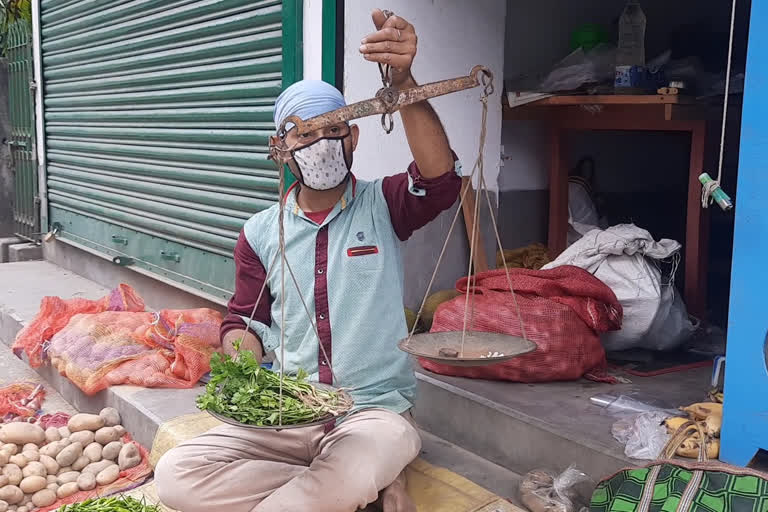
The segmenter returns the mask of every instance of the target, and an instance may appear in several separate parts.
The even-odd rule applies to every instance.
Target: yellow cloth
[[[407,469],[408,492],[416,505],[419,512],[524,512],[519,508],[463,477],[444,468],[436,467],[421,459],[416,459]],[[150,464],[154,467],[163,454],[180,443],[197,436],[222,423],[206,413],[198,413],[178,417],[161,425],[156,435],[150,455]],[[126,494],[136,497],[145,497],[150,503],[160,503],[153,481]],[[164,506],[163,511],[174,512]]]

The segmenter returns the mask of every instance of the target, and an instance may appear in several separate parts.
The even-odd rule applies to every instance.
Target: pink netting
[[[143,301],[129,285],[121,284],[108,295],[98,300],[94,300],[78,298],[66,299],[51,296],[42,298],[39,312],[31,322],[19,332],[12,347],[14,352],[19,357],[23,350],[27,355],[31,366],[36,368],[42,365],[44,361],[43,348],[44,342],[65,327],[72,317],[77,314],[92,313],[99,313],[105,311],[130,311],[137,312],[144,311],[145,305]]]
[[[16,382],[0,388],[0,423],[21,419],[35,418],[39,413],[40,406],[44,399],[46,394],[45,389],[40,385],[34,382]]]
[[[111,385],[130,384],[147,387],[161,387],[182,388],[192,387],[209,369],[209,360],[212,353],[220,347],[219,330],[222,318],[217,311],[202,308],[187,310],[162,310],[157,313],[137,311],[139,304],[143,307],[143,302],[130,287],[122,284],[120,288],[100,301],[82,301],[77,304],[55,309],[44,308],[45,313],[58,317],[52,320],[40,313],[29,327],[19,335],[14,346],[25,347],[28,353],[38,353],[41,333],[50,336],[46,354],[55,368],[88,394],[93,394]],[[58,302],[45,298],[42,305],[49,306]],[[129,302],[114,300],[116,296],[132,298]]]
[[[510,269],[511,280],[527,337],[539,346],[535,352],[498,364],[480,367],[458,367],[420,360],[420,364],[426,369],[441,374],[475,378],[505,380],[528,383],[563,380],[574,380],[585,376],[594,380],[610,380],[605,374],[606,363],[605,354],[597,333],[621,328],[622,308],[611,289],[589,273],[577,267],[562,266],[551,270]],[[521,337],[520,323],[504,270],[495,270],[477,275],[470,300],[470,319],[467,330],[502,333]],[[461,331],[464,323],[465,296],[461,295],[441,305],[436,311],[431,332]],[[465,278],[457,282],[457,290],[465,294],[469,280]]]

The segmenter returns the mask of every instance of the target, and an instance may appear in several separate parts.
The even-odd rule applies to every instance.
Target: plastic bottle
[[[645,64],[645,45],[646,17],[640,5],[639,0],[628,0],[620,18],[618,26],[619,30],[618,39],[615,88],[617,93],[630,92],[638,86],[632,82],[633,69],[642,68]]]

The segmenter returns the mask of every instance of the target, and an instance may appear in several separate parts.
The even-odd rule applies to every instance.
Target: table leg
[[[567,243],[568,221],[568,172],[563,153],[563,143],[562,130],[555,127],[550,132],[550,154],[549,195],[548,245],[550,255],[553,259],[566,249]]]
[[[691,132],[691,144],[686,223],[685,258],[685,286],[684,295],[689,313],[703,320],[707,317],[707,307],[706,301],[707,287],[708,241],[709,234],[708,210],[701,208],[701,185],[697,177],[703,172],[705,163],[706,122],[698,122]]]

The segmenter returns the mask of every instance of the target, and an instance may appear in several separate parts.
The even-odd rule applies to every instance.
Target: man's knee
[[[174,448],[164,454],[158,462],[154,471],[154,478],[158,496],[164,505],[173,509],[186,511],[191,510],[189,504],[198,502],[194,496],[196,486],[187,479],[181,469],[180,461],[184,458],[184,453],[182,449]]]

